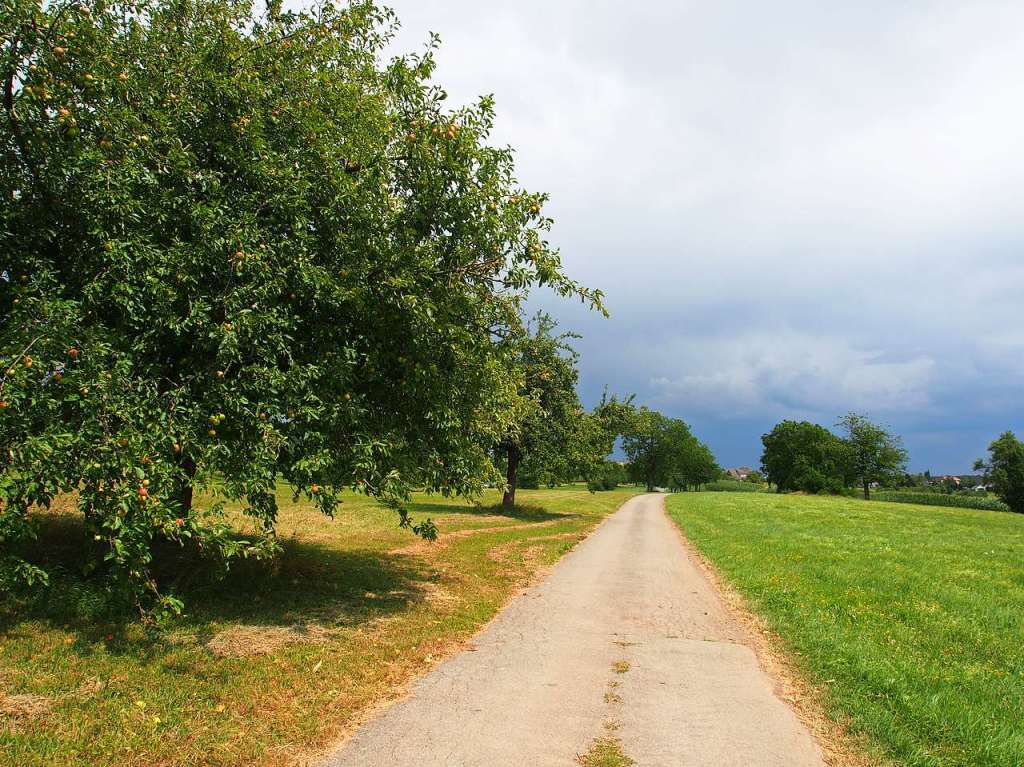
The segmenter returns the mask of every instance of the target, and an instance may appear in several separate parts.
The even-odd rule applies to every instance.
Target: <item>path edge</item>
[[[513,590],[490,618],[476,629],[472,635],[452,646],[449,652],[437,657],[419,673],[411,677],[391,695],[360,712],[337,735],[329,744],[306,753],[292,763],[292,767],[331,767],[331,757],[343,750],[362,727],[385,714],[387,710],[408,698],[417,682],[460,653],[469,651],[475,640],[506,612],[511,605],[546,579],[552,570],[574,553],[579,546],[589,539],[628,504],[647,495],[660,495],[656,493],[640,492],[625,500],[553,562],[540,568],[525,582]],[[664,495],[661,508],[665,508]]]
[[[739,627],[749,647],[754,652],[761,669],[772,683],[774,693],[797,717],[808,730],[822,753],[824,760],[829,767],[895,767],[894,763],[875,753],[866,736],[858,736],[850,732],[846,725],[831,718],[826,713],[826,692],[824,687],[814,682],[801,670],[785,640],[767,624],[765,620],[750,608],[746,599],[686,535],[667,509],[670,494],[661,498],[661,510],[676,534],[685,554],[706,579],[726,613]]]

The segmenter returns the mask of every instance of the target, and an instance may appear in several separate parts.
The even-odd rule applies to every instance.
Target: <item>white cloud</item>
[[[602,384],[659,400],[682,416],[722,418],[730,414],[840,413],[856,407],[921,425],[941,410],[946,424],[980,414],[1024,427],[1024,408],[1017,395],[1024,378],[1024,269],[1021,265],[1024,173],[1024,4],[1014,0],[825,3],[797,0],[768,3],[657,0],[625,6],[610,0],[522,0],[514,5],[453,0],[388,0],[404,23],[395,49],[418,49],[431,29],[442,35],[437,78],[457,104],[494,92],[499,110],[494,142],[515,146],[521,178],[529,188],[551,192],[556,241],[573,276],[606,291],[614,320],[605,323],[564,306],[555,310],[583,333],[583,387],[599,391]],[[921,448],[951,451],[956,442],[930,439]],[[973,457],[980,445],[956,447]]]
[[[656,398],[667,406],[695,409],[727,417],[763,416],[831,419],[849,410],[866,411],[882,416],[897,412],[926,409],[932,405],[929,392],[936,370],[936,360],[924,355],[902,360],[889,360],[882,351],[853,348],[844,338],[824,338],[799,332],[780,332],[768,334],[750,334],[721,339],[700,338],[680,341],[659,364],[666,372],[651,381]]]

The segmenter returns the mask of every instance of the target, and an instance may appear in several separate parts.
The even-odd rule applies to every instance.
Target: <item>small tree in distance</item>
[[[524,487],[552,486],[582,477],[594,489],[616,484],[619,473],[605,459],[613,450],[615,441],[633,415],[632,396],[622,400],[606,393],[592,412],[585,412],[578,395],[577,354],[569,342],[578,336],[570,332],[556,333],[558,323],[546,313],[540,312],[527,325],[526,333],[508,342],[513,367],[521,377],[515,419],[497,446],[496,452],[506,471],[502,508],[507,514],[514,510],[517,488]]]
[[[585,414],[581,423],[581,433],[578,442],[579,447],[578,472],[592,491],[613,489],[619,484],[627,480],[627,473],[624,466],[608,458],[613,451],[618,438],[626,432],[636,412],[633,395],[620,398],[605,391],[599,404],[590,412]]]
[[[1007,431],[989,445],[990,458],[988,462],[979,459],[974,466],[975,470],[982,470],[991,483],[996,494],[1013,512],[1024,513],[1024,443],[1017,439],[1013,432]]]
[[[521,376],[519,417],[500,441],[497,452],[504,460],[506,472],[506,485],[503,498],[503,509],[507,513],[514,509],[516,493],[522,474],[530,476],[531,484],[554,484],[572,478],[576,469],[585,414],[577,393],[578,372],[576,366],[578,356],[568,342],[577,336],[571,333],[555,334],[557,323],[546,313],[538,313],[530,323],[524,335],[511,341],[513,365]]]
[[[861,415],[851,413],[841,419],[837,425],[845,431],[846,455],[849,474],[860,484],[865,499],[870,499],[870,485],[874,482],[882,482],[892,480],[905,472],[907,456],[900,439]]]
[[[668,427],[668,419],[660,413],[642,406],[635,414],[623,436],[623,448],[629,460],[630,474],[632,479],[643,483],[649,492],[668,478],[668,456],[665,447],[664,433]]]
[[[643,407],[636,411],[623,435],[623,448],[630,462],[630,472],[633,479],[644,483],[649,492],[660,486],[670,486],[674,489],[686,489],[699,486],[718,477],[721,472],[710,449],[694,436],[685,421],[669,418],[659,412]]]
[[[778,493],[799,490],[811,493],[827,490],[837,491],[848,484],[846,452],[846,446],[835,434],[820,425],[805,421],[786,420],[779,423],[768,433],[762,436],[763,451],[761,465],[768,482],[775,485]]]

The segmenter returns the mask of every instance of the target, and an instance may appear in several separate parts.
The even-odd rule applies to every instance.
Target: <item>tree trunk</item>
[[[863,493],[865,501],[870,499],[869,482],[865,480],[863,483]]]
[[[181,518],[187,518],[190,514],[193,503],[193,480],[195,476],[197,468],[193,459],[187,455],[180,458],[179,464],[187,478],[179,489],[178,494],[178,501],[180,505]]]
[[[514,511],[518,474],[518,469],[521,458],[521,452],[517,446],[510,445],[507,450],[507,470],[506,474],[507,488],[504,493],[502,505],[504,513],[511,513]]]

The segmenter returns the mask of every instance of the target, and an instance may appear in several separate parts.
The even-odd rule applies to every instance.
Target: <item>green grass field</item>
[[[669,512],[690,539],[783,640],[803,673],[827,690],[824,702],[829,714],[869,740],[882,756],[907,767],[1019,767],[1024,764],[1024,515],[831,498],[743,493],[686,493],[669,498]]]
[[[161,639],[149,638],[130,618],[108,614],[93,589],[71,574],[57,580],[47,601],[29,615],[0,612],[0,763],[4,766],[284,765],[301,763],[336,740],[367,708],[397,695],[406,683],[451,652],[497,612],[517,588],[563,554],[637,490],[627,489],[594,494],[577,487],[520,493],[521,507],[513,517],[501,514],[493,491],[477,507],[435,498],[418,498],[412,513],[435,518],[441,539],[430,545],[397,528],[397,516],[360,497],[350,496],[333,522],[283,491],[279,530],[286,551],[275,565],[237,565],[225,581],[214,581],[202,567],[185,566],[177,579],[188,613]],[[47,514],[40,549],[71,573],[78,572],[81,529],[73,514]]]

